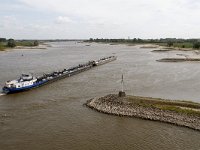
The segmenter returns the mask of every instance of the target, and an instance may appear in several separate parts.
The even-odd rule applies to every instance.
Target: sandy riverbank
[[[198,49],[188,48],[174,47],[173,46],[171,47],[164,46],[156,44],[141,44],[143,45],[139,48],[158,48],[152,51],[153,52],[159,52],[174,51],[200,51]],[[140,45],[139,43],[138,45]]]
[[[42,45],[38,45],[40,46],[16,46],[15,49],[47,49],[46,46]]]
[[[87,101],[86,106],[103,113],[121,116],[125,116],[134,117],[151,120],[164,122],[186,127],[197,130],[200,130],[200,104],[191,102],[183,101],[175,101],[158,99],[145,97],[129,96],[127,96],[123,98],[121,98],[116,95],[111,94],[100,98],[94,98],[90,100]]]
[[[157,60],[159,62],[184,62],[188,61],[195,62],[193,61],[200,62],[200,58],[165,58]]]
[[[167,49],[157,49],[155,50],[150,51],[153,52],[168,52],[173,50]]]

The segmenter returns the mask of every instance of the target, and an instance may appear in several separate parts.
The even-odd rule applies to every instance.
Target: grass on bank
[[[183,48],[193,48],[193,44],[191,43],[174,43],[173,45],[174,47]]]
[[[0,51],[2,51],[6,49],[7,47],[6,43],[7,44],[8,43],[2,42],[0,42]]]
[[[157,108],[166,111],[171,111],[183,114],[189,115],[193,115],[198,116],[200,117],[200,104],[198,103],[193,102],[189,101],[185,101],[173,100],[175,101],[165,99],[155,98],[145,97],[131,96],[127,96],[128,103],[129,102],[130,102],[135,105],[142,106],[142,107]]]
[[[16,46],[28,46],[29,47],[36,46],[34,43],[34,41],[17,41],[16,44]]]
[[[36,41],[17,41],[15,42],[16,46],[24,46],[31,47],[38,46],[39,45],[38,41],[36,44]],[[12,48],[13,47],[9,47],[7,44],[9,43],[7,42],[0,42],[0,51],[3,51],[8,48]]]
[[[169,49],[172,48],[170,49],[177,48],[193,48],[193,43],[188,42],[185,42],[181,43],[173,43],[173,44],[170,48],[167,43],[158,43],[158,45],[168,47]]]

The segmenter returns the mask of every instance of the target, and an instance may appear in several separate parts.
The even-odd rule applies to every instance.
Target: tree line
[[[188,44],[188,42],[191,46],[192,44],[191,48],[199,49],[200,47],[200,39],[185,39],[169,38],[153,39],[142,39],[138,38],[128,39],[112,39],[96,38],[97,39],[90,38],[90,39],[86,41],[89,42],[95,42],[112,43],[131,43],[135,44],[134,43],[138,44],[139,43],[143,44],[147,43],[158,44],[164,44],[169,47],[177,45],[176,43],[180,43],[178,44],[181,45],[182,48],[185,48]]]

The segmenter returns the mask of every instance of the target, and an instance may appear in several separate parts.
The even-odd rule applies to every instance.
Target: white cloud
[[[17,21],[16,17],[12,16],[2,16],[4,17],[0,17],[1,20],[0,25],[1,30],[2,29],[6,29],[13,28],[14,26],[14,29],[17,25],[18,23],[18,19]]]
[[[58,17],[57,17],[55,22],[58,24],[61,24],[72,23],[72,20],[68,17],[64,16],[60,16]]]
[[[147,38],[172,37],[195,38],[200,37],[200,30],[197,26],[200,22],[199,18],[200,10],[200,0],[139,0],[141,1],[135,0],[55,0],[15,0],[21,3],[15,4],[16,6],[23,5],[23,10],[26,10],[27,14],[29,9],[34,10],[36,14],[39,13],[45,14],[46,13],[53,18],[57,18],[45,23],[45,21],[37,22],[31,18],[35,15],[30,13],[30,21],[34,23],[31,29],[36,29],[43,33],[47,32],[45,36],[51,35],[45,28],[54,29],[54,38],[75,38],[104,37],[113,38],[134,37]],[[40,20],[46,20],[45,16],[41,16]],[[60,34],[60,30],[62,30],[62,34]],[[39,27],[33,27],[35,25]],[[4,6],[4,11],[6,10]],[[20,18],[17,19],[21,21]]]

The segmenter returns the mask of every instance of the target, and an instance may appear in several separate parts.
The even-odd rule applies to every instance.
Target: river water
[[[123,149],[146,150],[200,150],[200,132],[183,127],[179,127],[169,124],[133,118],[112,116],[100,113],[83,106],[86,100],[112,93],[117,93],[120,89],[120,82],[122,71],[125,79],[125,89],[127,94],[142,96],[159,97],[173,99],[182,99],[200,102],[200,64],[196,62],[172,63],[164,63],[154,61],[166,57],[175,56],[178,52],[152,53],[150,49],[142,49],[136,46],[98,44],[94,43],[87,47],[85,43],[68,42],[48,43],[52,46],[45,49],[23,49],[0,52],[0,86],[3,87],[5,81],[17,78],[22,73],[33,73],[37,75],[69,67],[92,60],[111,55],[117,55],[118,59],[112,62],[71,77],[25,92],[14,94],[0,96],[0,150],[47,150],[64,149],[77,150],[81,149],[92,150],[119,150]],[[193,52],[180,52],[189,55],[193,55]]]

